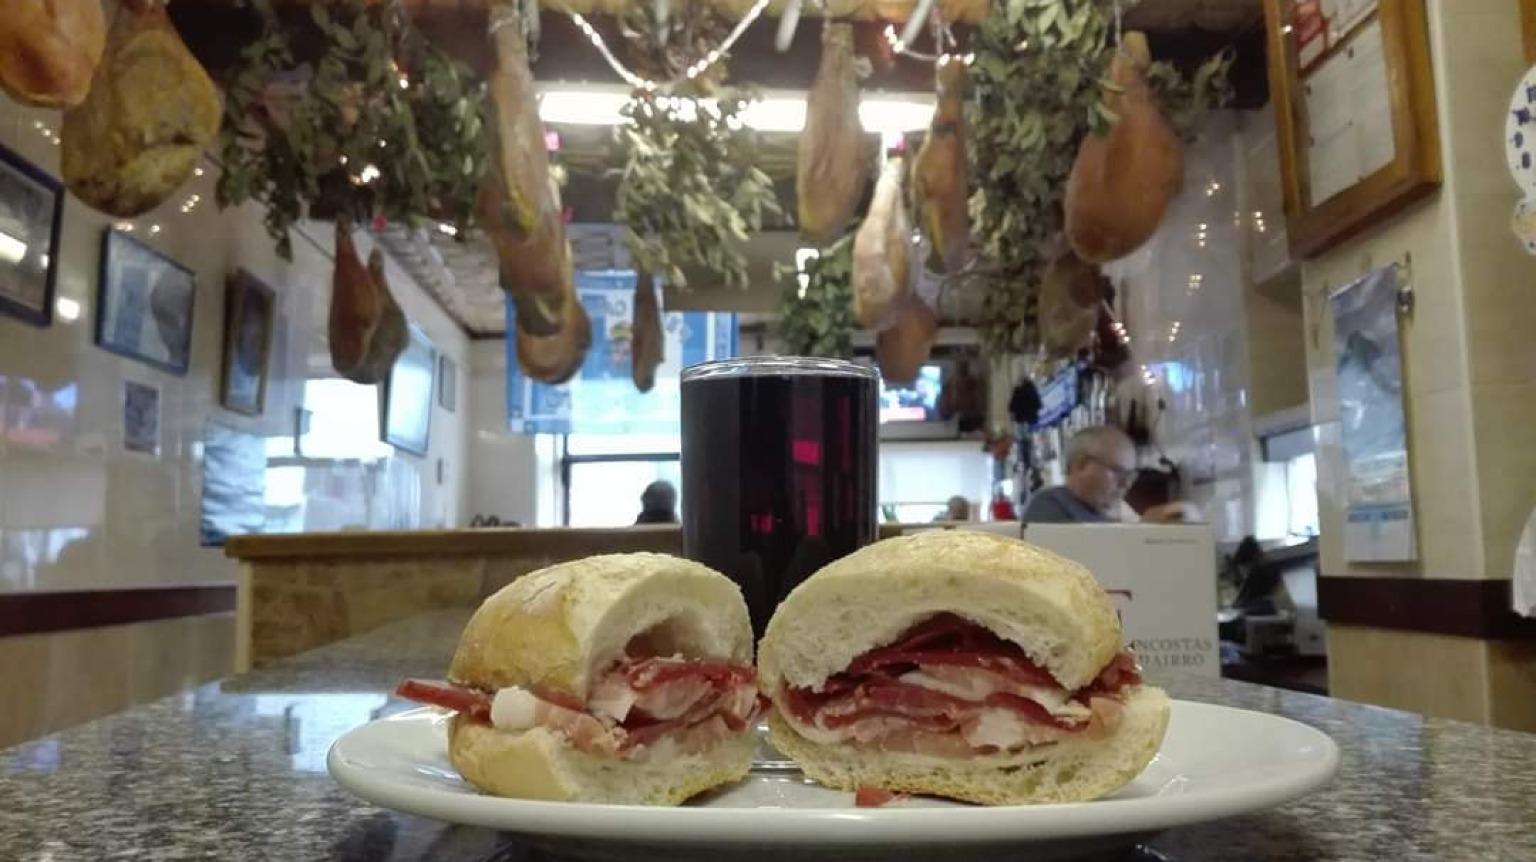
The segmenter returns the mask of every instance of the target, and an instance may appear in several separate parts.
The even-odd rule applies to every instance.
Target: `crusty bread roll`
[[[677,805],[709,789],[742,779],[750,768],[757,743],[757,734],[751,731],[700,754],[625,760],[588,754],[570,747],[559,735],[541,727],[513,734],[455,716],[449,725],[450,761],[463,777],[478,788],[494,795],[534,800],[591,802],[604,804]]]
[[[450,681],[490,689],[518,686],[562,693],[585,701],[595,674],[619,658],[632,639],[644,635],[658,654],[679,653],[749,665],[754,652],[747,607],[737,584],[702,564],[663,554],[634,553],[595,556],[556,565],[522,576],[486,600],[468,622],[449,669]]]
[[[635,553],[591,557],[554,566],[523,576],[485,601],[467,625],[449,670],[451,682],[487,692],[516,686],[570,702],[586,703],[598,678],[627,654],[688,657],[750,666],[754,647],[747,608],[739,588],[724,576],[702,565],[663,554]],[[580,751],[560,734],[542,725],[514,732],[457,715],[449,725],[449,752],[452,763],[469,782],[491,794],[543,800],[569,800],[621,804],[676,804],[708,788],[741,778],[749,769],[757,738],[750,730],[698,754],[677,753],[663,745],[630,759]]]
[[[1121,628],[1109,599],[1087,570],[1070,560],[1021,541],[977,531],[927,531],[877,542],[825,567],[800,584],[779,607],[765,631],[759,655],[759,680],[770,695],[782,682],[810,688],[843,669],[866,650],[889,643],[921,619],[946,611],[968,618],[1020,645],[1032,660],[1051,673],[1065,687],[1074,690],[1088,684],[1121,648]]]
[[[1168,721],[1169,703],[1162,690],[1141,684],[1138,677],[1107,694],[1095,688],[1114,663],[1123,661],[1121,624],[1106,594],[1081,565],[1022,541],[972,531],[931,531],[876,543],[823,568],[796,588],[780,606],[768,626],[759,650],[759,684],[779,708],[769,721],[773,745],[799,763],[808,776],[831,787],[850,791],[866,785],[893,791],[939,795],[982,804],[1015,804],[1088,800],[1114,791],[1138,775],[1158,751]],[[1094,732],[1071,733],[1056,741],[984,753],[965,747],[970,756],[945,756],[821,738],[830,731],[806,727],[793,717],[788,690],[822,691],[834,674],[846,684],[855,659],[901,640],[916,625],[940,615],[954,615],[981,626],[1021,649],[1024,655],[1060,685],[1049,688],[1063,697],[1087,688],[1086,701],[1108,696],[1119,704],[1116,721]]]

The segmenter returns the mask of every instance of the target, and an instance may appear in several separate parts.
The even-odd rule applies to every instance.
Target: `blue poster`
[[[663,313],[662,318],[665,346],[663,364],[657,369],[655,386],[650,393],[639,393],[631,378],[631,339],[635,272],[625,270],[577,272],[576,285],[579,298],[592,321],[592,345],[577,376],[565,384],[554,386],[527,379],[517,367],[515,340],[515,310],[509,301],[506,306],[508,375],[507,380],[508,425],[513,433],[665,433],[678,431],[680,410],[680,373],[684,367],[709,360],[737,355],[736,315],[728,313],[702,312]]]

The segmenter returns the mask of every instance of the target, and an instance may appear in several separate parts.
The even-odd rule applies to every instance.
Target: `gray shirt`
[[[1030,499],[1020,519],[1024,524],[1037,523],[1103,523],[1112,521],[1110,517],[1079,499],[1065,486],[1055,486],[1036,493]]]

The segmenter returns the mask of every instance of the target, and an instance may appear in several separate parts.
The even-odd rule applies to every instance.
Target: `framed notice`
[[[1526,62],[1536,64],[1536,0],[1520,0],[1520,8],[1521,28]]]
[[[1442,179],[1437,120],[1424,0],[1265,0],[1271,97],[1276,116],[1288,234],[1293,255],[1312,258],[1396,212],[1436,188]]]

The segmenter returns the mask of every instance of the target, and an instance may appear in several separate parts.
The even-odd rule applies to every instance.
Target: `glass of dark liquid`
[[[874,541],[876,529],[877,412],[878,380],[875,369],[837,360],[787,357],[751,357],[705,363],[684,369],[681,382],[683,527],[686,556],[725,573],[743,588],[755,632],[760,638],[776,606],[798,583],[824,565]]]

